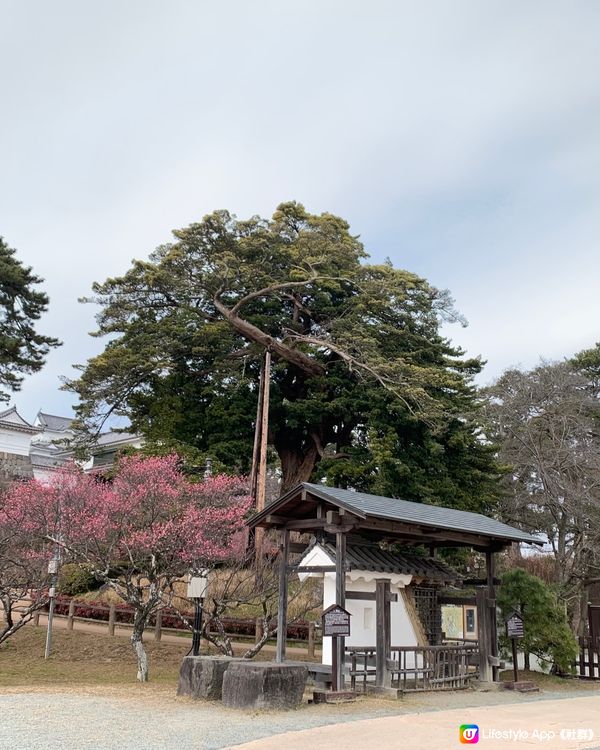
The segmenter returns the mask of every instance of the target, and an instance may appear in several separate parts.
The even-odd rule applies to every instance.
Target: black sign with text
[[[350,620],[351,614],[341,606],[337,605],[332,605],[323,612],[322,619],[323,636],[342,637],[350,636]]]
[[[511,639],[520,639],[524,637],[523,619],[516,611],[508,617],[506,621],[507,637]]]

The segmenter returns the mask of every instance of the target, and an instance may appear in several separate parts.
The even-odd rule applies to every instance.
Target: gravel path
[[[415,696],[399,702],[364,700],[346,706],[315,706],[306,704],[292,712],[240,712],[225,708],[220,703],[204,703],[173,697],[171,693],[133,691],[124,695],[89,688],[85,694],[77,691],[45,692],[19,692],[0,694],[0,748],[20,748],[24,750],[173,750],[215,750],[290,731],[365,719],[479,706],[534,702],[558,698],[589,697],[589,691],[547,692],[517,697],[507,692],[482,693],[473,691]]]

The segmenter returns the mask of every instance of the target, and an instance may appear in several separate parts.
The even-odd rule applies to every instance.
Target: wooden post
[[[71,598],[69,605],[68,615],[67,622],[67,630],[73,630],[74,624],[75,601]]]
[[[157,643],[161,641],[162,633],[162,610],[158,610],[156,613],[155,625],[154,634],[154,639]]]
[[[518,682],[518,662],[517,643],[516,638],[511,639],[512,645],[513,672],[514,682]]]
[[[252,463],[250,477],[250,493],[255,502],[257,497],[257,485],[258,469],[260,453],[260,445],[262,418],[262,404],[264,389],[264,357],[261,365],[258,394],[257,408],[253,448]]]
[[[315,623],[311,621],[308,625],[308,658],[315,658]]]
[[[489,622],[491,609],[488,605],[489,590],[485,587],[477,587],[476,592],[476,597],[478,628],[478,635],[480,662],[479,665],[479,680],[482,682],[493,682],[493,674],[488,657],[491,656],[491,635]]]
[[[336,534],[336,604],[345,608],[345,596],[346,588],[345,584],[346,568],[346,533],[337,531]],[[345,644],[345,637],[339,636],[332,639],[332,653],[335,653],[335,662],[332,666],[332,686],[334,691],[342,691],[344,686]]]
[[[116,607],[114,603],[111,603],[109,607],[108,633],[110,636],[114,636],[115,632],[116,611]]]
[[[498,657],[497,620],[497,616],[495,600],[494,575],[495,571],[495,559],[493,551],[487,551],[486,556],[487,584],[489,597],[489,601],[488,605],[489,615],[490,643],[490,654],[494,657]],[[495,666],[492,669],[492,681],[497,682],[499,678],[499,668]]]
[[[286,653],[287,617],[288,581],[288,573],[287,569],[289,554],[289,529],[282,529],[280,533],[280,548],[279,593],[277,639],[276,662],[281,663],[285,661]]]
[[[39,627],[40,612],[39,611],[36,611],[33,618],[33,622],[35,627]]]
[[[391,676],[388,667],[388,660],[391,656],[391,640],[390,623],[391,619],[390,604],[390,579],[376,579],[376,687],[381,688],[390,687],[391,681]]]
[[[271,355],[268,349],[265,353],[263,366],[262,383],[263,388],[262,392],[260,414],[260,441],[256,483],[256,508],[258,512],[264,510],[266,499],[266,480],[269,410]],[[262,560],[264,533],[264,528],[256,527],[255,532],[255,551],[257,564]]]

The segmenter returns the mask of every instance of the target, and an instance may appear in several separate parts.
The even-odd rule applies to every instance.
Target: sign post
[[[194,601],[195,610],[192,645],[192,655],[197,657],[200,653],[202,622],[202,607],[208,584],[208,570],[202,570],[196,575],[191,574],[188,583],[188,587],[187,596]]]
[[[524,629],[523,618],[519,612],[515,611],[506,619],[506,631],[507,637],[511,640],[513,665],[513,673],[514,681],[505,683],[505,687],[522,692],[530,692],[537,691],[540,689],[531,681],[519,681],[518,674],[517,647],[517,641],[524,637]]]
[[[345,609],[339,605],[335,604],[327,608],[322,615],[322,623],[323,637],[332,637],[332,688],[333,692],[337,692],[341,690],[342,681],[341,677],[343,665],[339,663],[338,648],[338,638],[343,638],[350,635],[350,620],[351,614]]]
[[[515,611],[507,618],[506,623],[507,637],[511,639],[512,649],[514,683],[518,683],[517,643],[517,641],[524,637],[523,619],[519,613]]]

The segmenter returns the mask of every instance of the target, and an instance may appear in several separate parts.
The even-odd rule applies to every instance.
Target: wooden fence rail
[[[68,630],[74,630],[77,622],[92,623],[98,625],[106,625],[106,631],[108,635],[115,636],[115,628],[132,628],[132,623],[120,621],[119,615],[130,617],[132,613],[131,609],[118,606],[114,603],[107,605],[98,605],[72,599],[68,601],[68,609],[66,614],[56,613],[55,617],[66,620]],[[191,633],[191,629],[186,627],[174,628],[163,625],[163,610],[158,610],[153,623],[149,623],[147,630],[152,630],[155,642],[160,642],[163,633],[168,633],[182,635]],[[313,622],[308,622],[306,628],[307,634],[306,645],[308,658],[313,660],[316,656],[316,645],[321,640],[317,638],[317,625]],[[258,640],[261,634],[261,620],[257,618],[255,626],[255,634],[251,635],[225,631],[232,640],[247,641]],[[39,626],[40,614],[45,615],[45,611],[37,611],[33,619],[34,626]],[[292,641],[296,646],[303,642],[288,635],[288,640]],[[87,616],[81,616],[77,614],[78,609],[84,611]],[[64,599],[61,603],[63,611],[67,603]],[[187,612],[187,617],[191,622],[192,616]],[[101,617],[93,617],[97,613]]]
[[[391,658],[387,660],[387,668],[391,677],[391,686],[405,692],[418,692],[457,689],[468,687],[471,680],[477,678],[479,673],[479,649],[477,644],[463,645],[447,645],[416,647],[391,647]],[[376,673],[376,653],[374,647],[348,647],[346,651],[350,658],[350,669],[351,689],[366,692],[368,683],[374,680]]]

